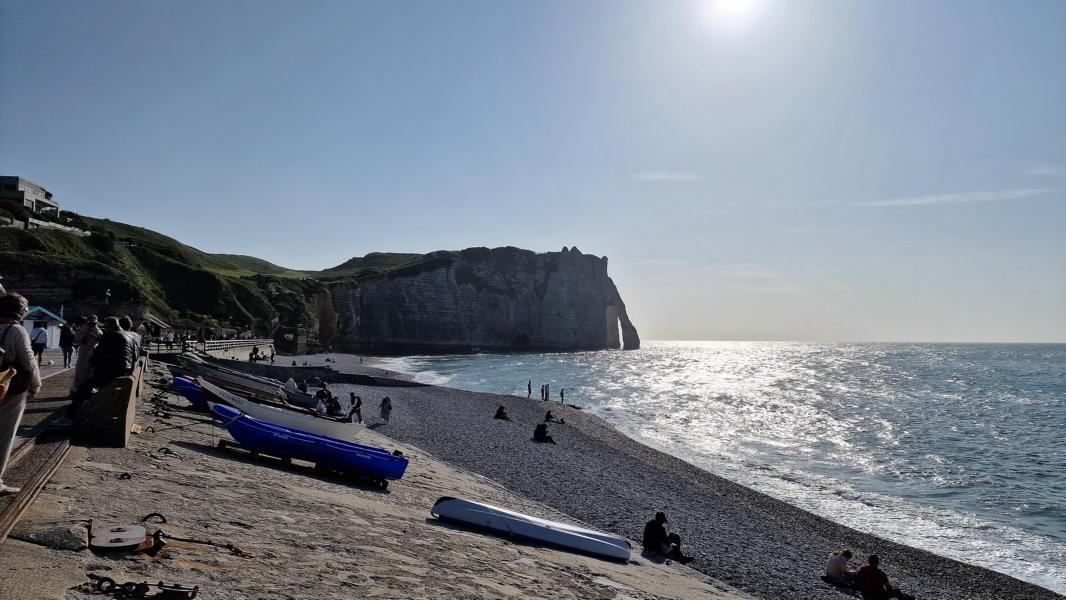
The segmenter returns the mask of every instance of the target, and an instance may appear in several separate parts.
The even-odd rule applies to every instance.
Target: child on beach
[[[390,397],[384,397],[380,404],[380,413],[381,417],[385,422],[386,424],[389,423],[392,410],[392,405]]]

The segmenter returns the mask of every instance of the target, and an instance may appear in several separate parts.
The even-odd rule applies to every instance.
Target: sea
[[[564,391],[565,401],[601,416],[625,434],[704,469],[843,524],[968,563],[992,569],[1066,594],[1066,344],[995,344],[684,342],[658,341],[634,351],[417,356],[386,359],[386,368],[416,374],[419,381],[463,389],[526,396],[529,380],[536,400],[542,383],[549,383],[553,402]]]

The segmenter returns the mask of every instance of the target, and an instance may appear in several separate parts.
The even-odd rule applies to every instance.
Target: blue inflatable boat
[[[297,459],[315,463],[316,467],[335,470],[379,481],[401,479],[408,465],[408,458],[381,449],[296,430],[260,421],[230,406],[217,403],[212,405],[212,410],[216,417],[221,420],[233,438],[242,446],[252,451],[285,459]]]
[[[183,377],[175,377],[173,384],[177,392],[191,403],[196,410],[208,411],[209,407],[204,395],[203,388],[193,381]]]

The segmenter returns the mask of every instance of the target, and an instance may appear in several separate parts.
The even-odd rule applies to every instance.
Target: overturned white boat
[[[469,525],[501,534],[543,543],[590,555],[621,561],[629,561],[631,546],[624,538],[559,522],[546,520],[486,504],[449,497],[440,497],[431,510],[432,515],[445,520]]]
[[[209,405],[220,402],[229,405],[254,418],[272,424],[301,431],[347,441],[356,441],[354,437],[363,425],[352,422],[351,414],[347,417],[332,417],[318,413],[293,407],[291,408],[257,402],[233,393],[210,382],[203,377],[198,377],[197,382],[205,392],[205,397]]]
[[[178,355],[178,360],[182,368],[186,369],[194,375],[210,377],[217,383],[230,387],[247,391],[252,394],[273,400],[304,407],[314,407],[316,402],[313,396],[288,387],[281,382],[275,380],[246,373],[217,364],[191,354]]]

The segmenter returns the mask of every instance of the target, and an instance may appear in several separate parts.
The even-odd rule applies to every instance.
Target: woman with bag
[[[40,391],[41,383],[37,362],[31,347],[29,335],[21,325],[21,319],[27,313],[28,301],[22,296],[15,293],[0,294],[0,373],[4,373],[13,368],[16,374],[8,382],[8,387],[4,393],[0,395],[0,495],[17,493],[19,488],[3,484],[3,477],[10,455],[15,435],[27,401]]]

